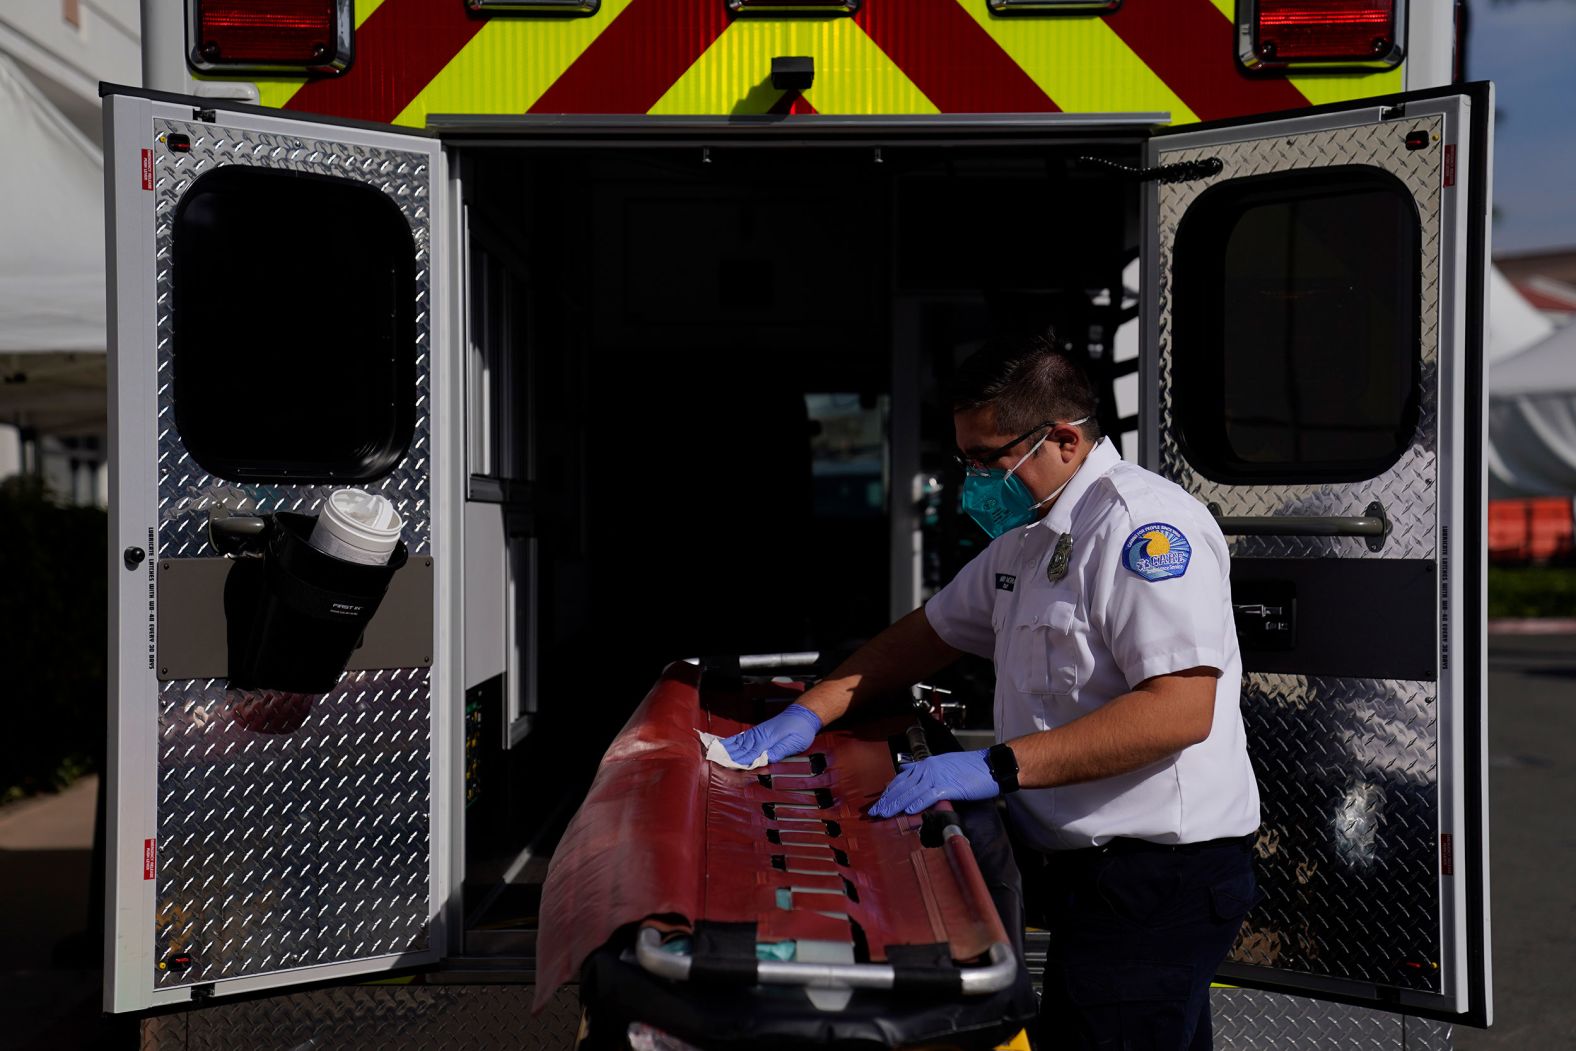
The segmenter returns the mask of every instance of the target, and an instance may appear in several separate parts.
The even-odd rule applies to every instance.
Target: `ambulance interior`
[[[557,837],[583,797],[602,753],[669,661],[716,656],[818,652],[817,672],[935,593],[986,541],[960,509],[946,388],[953,368],[989,336],[1045,332],[1089,363],[1103,431],[1135,460],[1142,129],[1066,129],[1032,143],[1010,131],[840,133],[740,135],[549,135],[475,131],[446,147],[458,173],[461,252],[457,347],[465,371],[464,852],[464,955],[529,957],[541,881]],[[419,368],[412,316],[424,299],[400,295],[385,260],[416,257],[406,220],[376,188],[320,179],[236,167],[208,175],[182,208],[193,232],[177,240],[179,324],[212,333],[267,302],[292,305],[175,371],[178,430],[222,478],[342,475],[377,482],[412,444],[414,410],[396,392]],[[1224,316],[1176,314],[1198,351],[1172,377],[1190,418],[1209,417],[1233,473],[1372,479],[1413,443],[1418,412],[1419,277],[1417,209],[1393,182],[1354,175],[1313,195],[1298,175],[1251,183],[1189,229],[1231,233],[1233,279],[1250,292]],[[1432,674],[1432,563],[1378,558],[1339,572],[1380,574],[1416,630],[1387,631],[1388,605],[1352,610],[1329,559],[1239,564],[1234,598],[1281,605],[1286,587],[1304,589],[1298,651],[1262,633],[1244,641],[1260,668],[1290,672],[1317,658],[1331,674],[1360,665],[1406,681]],[[991,664],[969,657],[936,679],[969,745],[990,739]],[[366,390],[355,355],[322,355],[319,334],[345,330],[347,304],[363,315],[357,346],[397,364],[388,389]],[[292,225],[343,230],[366,254],[305,253],[272,232]],[[1389,857],[1398,887],[1432,887],[1432,835]],[[236,390],[260,413],[291,404],[302,427],[236,427]],[[1425,794],[1398,783],[1391,808],[1433,821]],[[1419,931],[1432,926],[1433,893],[1407,893]],[[1189,235],[1187,242],[1225,266],[1227,238]],[[1271,734],[1256,757],[1291,766]],[[350,414],[334,398],[353,389],[365,397]],[[1335,780],[1312,793],[1325,802],[1348,790]]]
[[[481,680],[468,668],[466,953],[510,953],[530,918],[553,839],[582,796],[600,754],[667,661],[710,655],[819,651],[823,668],[940,588],[986,539],[958,510],[951,421],[943,393],[950,370],[989,335],[1046,332],[1091,363],[1105,431],[1135,457],[1139,181],[1088,156],[1140,166],[1139,140],[1096,136],[1050,144],[942,144],[514,149],[507,143],[460,152],[469,258],[466,315],[470,486],[467,523],[504,515],[509,578],[505,676]],[[936,681],[963,703],[962,725],[990,732],[991,666],[972,659]],[[499,630],[472,608],[466,634]],[[497,577],[500,567],[470,564],[467,579]]]

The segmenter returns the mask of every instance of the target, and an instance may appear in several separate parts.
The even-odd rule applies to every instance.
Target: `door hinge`
[[[1079,156],[1079,163],[1107,168],[1121,173],[1138,181],[1157,181],[1165,183],[1177,183],[1199,180],[1220,174],[1223,169],[1223,162],[1217,157],[1209,157],[1146,168],[1137,168],[1105,158],[1092,156]]]
[[[194,120],[213,124],[216,120],[216,112],[214,109],[194,108],[192,112]]]

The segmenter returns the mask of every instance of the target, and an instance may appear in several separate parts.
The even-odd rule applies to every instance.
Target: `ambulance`
[[[110,344],[111,675],[105,1010],[139,1014],[143,1046],[559,1046],[575,1037],[573,991],[532,1016],[538,896],[553,845],[615,733],[667,661],[724,654],[772,667],[835,654],[925,601],[983,544],[959,508],[945,384],[959,360],[991,334],[1037,331],[1087,361],[1101,397],[1100,424],[1126,457],[1177,481],[1215,513],[1228,540],[1244,673],[1242,706],[1265,809],[1256,855],[1263,892],[1213,991],[1221,1046],[1450,1047],[1452,1026],[1491,1022],[1485,751],[1484,330],[1494,93],[1459,77],[1466,10],[1447,0],[143,0],[144,86],[104,86]],[[383,495],[401,518],[398,558],[328,583],[291,576],[310,520],[341,489]],[[965,665],[923,693],[967,741],[990,738],[990,668]],[[319,620],[288,624],[289,603],[324,603]]]

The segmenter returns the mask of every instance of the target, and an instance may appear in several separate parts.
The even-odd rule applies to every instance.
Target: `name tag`
[[[1008,574],[997,574],[995,578],[995,589],[1009,592],[1013,592],[1016,584],[1016,576]]]

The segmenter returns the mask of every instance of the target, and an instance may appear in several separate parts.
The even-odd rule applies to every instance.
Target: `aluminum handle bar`
[[[1307,516],[1301,515],[1223,516],[1213,504],[1209,507],[1222,533],[1229,536],[1346,537],[1364,538],[1370,550],[1380,550],[1391,531],[1391,523],[1382,505],[1376,500],[1366,508],[1364,514],[1355,516]]]
[[[741,655],[738,660],[741,671],[772,670],[784,668],[811,667],[820,659],[819,651],[805,651],[769,654]]]

